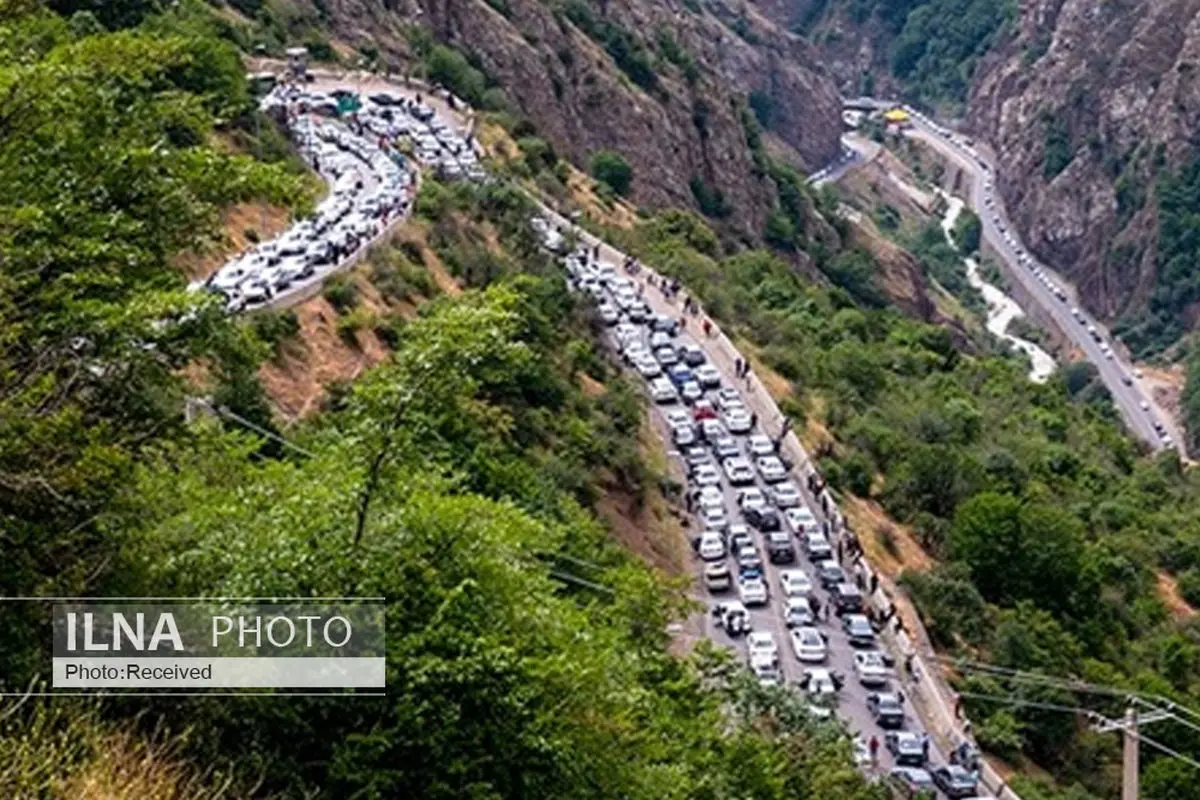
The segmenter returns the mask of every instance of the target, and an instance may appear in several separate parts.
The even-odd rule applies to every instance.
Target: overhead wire
[[[1022,683],[1040,685],[1072,692],[1108,696],[1139,703],[1149,709],[1168,713],[1171,719],[1200,734],[1200,725],[1179,715],[1180,711],[1200,720],[1200,714],[1185,706],[1162,696],[1111,686],[1105,686],[1065,677],[1012,669],[970,660],[935,655],[937,661],[970,671],[975,671],[993,675],[999,679]]]
[[[1079,706],[1068,706],[1060,704],[1026,700],[1019,698],[971,692],[961,692],[962,697],[1017,706],[1037,708],[1037,709],[1082,715],[1093,721],[1107,720],[1107,718],[1095,711]],[[1120,725],[1120,729],[1137,740],[1169,756],[1184,762],[1200,771],[1200,761],[1145,735],[1139,730]]]

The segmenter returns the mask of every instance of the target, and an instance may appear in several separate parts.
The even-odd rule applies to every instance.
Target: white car
[[[723,466],[726,476],[730,483],[736,486],[739,485],[752,484],[755,479],[755,472],[747,459],[740,457],[733,457],[725,460]]]
[[[706,527],[719,530],[723,530],[728,526],[729,522],[725,509],[721,506],[711,506],[700,508],[700,516]]]
[[[787,509],[794,508],[800,505],[802,501],[800,493],[796,486],[789,481],[775,484],[768,489],[768,495],[772,503],[779,509]]]
[[[705,418],[700,421],[700,427],[704,435],[705,440],[709,442],[715,442],[728,437],[728,433],[720,421],[712,418]]]
[[[598,313],[603,323],[607,325],[616,325],[619,320],[619,314],[617,308],[606,302],[600,304],[597,308]]]
[[[672,427],[672,439],[677,447],[685,447],[694,443],[696,439],[694,428],[689,424],[687,425],[677,425]]]
[[[704,364],[693,370],[699,384],[706,389],[715,389],[720,387],[721,383],[721,375],[719,370],[711,364]]]
[[[762,507],[766,505],[766,499],[761,490],[756,487],[750,487],[739,492],[737,501],[740,508],[744,509],[752,507]]]
[[[639,327],[630,323],[622,322],[614,329],[614,336],[621,345],[626,347],[635,342],[639,333]]]
[[[692,474],[692,481],[697,485],[703,487],[712,487],[718,485],[721,479],[720,474],[714,465],[710,464],[701,464],[696,467]]]
[[[661,366],[657,361],[650,357],[641,357],[639,353],[635,366],[640,375],[644,378],[648,379],[652,379],[662,376],[662,371]]]
[[[882,653],[875,651],[862,651],[854,653],[854,669],[860,683],[865,686],[872,687],[878,687],[886,684],[890,671]]]
[[[806,626],[791,629],[790,636],[793,652],[798,660],[805,663],[823,663],[828,657],[828,648],[825,638],[817,628]]]
[[[758,470],[764,481],[771,483],[777,483],[786,480],[787,476],[787,469],[779,458],[773,455],[757,458],[757,464]]]
[[[835,679],[830,669],[817,668],[806,670],[801,682],[805,690],[810,697],[815,699],[836,698],[839,690],[839,680]]]
[[[693,403],[703,397],[703,390],[697,381],[687,381],[682,386],[680,392],[682,399],[689,404]]]
[[[736,389],[730,387],[726,387],[719,390],[717,394],[717,399],[718,407],[723,411],[735,408],[745,408],[741,396]]]
[[[784,511],[784,517],[788,524],[796,535],[800,535],[813,528],[819,528],[817,521],[811,510],[804,506],[789,508]]]
[[[738,434],[748,433],[753,428],[751,415],[743,408],[730,408],[723,414],[723,420],[726,427],[731,433]]]
[[[768,631],[751,632],[747,637],[747,645],[750,656],[759,655],[767,656],[773,659],[778,659],[779,653],[777,644],[772,633]]]
[[[750,454],[756,457],[773,456],[775,453],[774,445],[771,439],[763,434],[752,434],[748,440],[748,447]]]
[[[808,530],[803,536],[803,543],[807,554],[810,560],[818,562],[833,558],[833,548],[828,540],[821,531],[815,530]]]
[[[721,436],[713,442],[713,453],[720,459],[725,460],[741,456],[741,451],[735,439],[730,436]]]
[[[800,569],[782,569],[779,574],[779,579],[783,594],[787,597],[805,597],[813,591],[813,584],[807,573]]]
[[[768,600],[768,591],[765,582],[760,578],[746,578],[739,583],[739,595],[742,601],[747,607],[762,606],[767,604]]]
[[[805,597],[790,597],[785,599],[781,607],[781,614],[787,627],[791,628],[814,625],[816,621],[809,599]]]
[[[697,496],[697,506],[702,509],[704,508],[717,507],[724,509],[724,496],[719,486],[713,485],[703,487]]]
[[[751,670],[762,686],[779,686],[782,682],[782,675],[777,659],[771,657],[750,653],[749,664]]]
[[[670,380],[664,377],[655,377],[650,384],[650,394],[652,399],[657,403],[663,404],[676,402],[678,399],[677,393],[674,386]]]
[[[675,407],[666,410],[664,414],[669,425],[673,427],[677,426],[692,425],[692,417],[687,409]]]
[[[697,550],[700,558],[706,561],[718,561],[724,559],[726,554],[726,548],[723,539],[719,533],[714,531],[708,531],[701,535]]]

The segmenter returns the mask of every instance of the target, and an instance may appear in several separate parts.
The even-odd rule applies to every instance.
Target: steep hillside
[[[335,0],[319,4],[327,10],[327,26],[336,41],[375,54],[398,69],[411,69],[416,59],[410,33],[417,22],[458,50],[504,90],[508,104],[531,120],[541,136],[577,164],[586,164],[599,149],[620,152],[632,167],[631,197],[640,205],[699,207],[746,233],[760,233],[774,201],[774,188],[756,165],[747,144],[742,113],[751,94],[759,114],[791,149],[795,162],[812,171],[836,156],[841,125],[839,100],[833,81],[820,71],[816,51],[753,10],[720,1],[680,6],[661,0],[625,0],[603,3],[526,0],[401,0]]]
[[[813,42],[845,94],[903,95],[912,101],[958,108],[965,101],[977,61],[997,41],[1004,39],[1015,8],[1013,4],[988,0],[764,0],[759,4],[772,20]]]
[[[1194,138],[1200,130],[1200,82],[1196,81],[1200,51],[1200,1],[1162,0],[1098,5],[1077,0],[1056,0],[1025,5],[1016,39],[983,61],[970,99],[970,126],[988,139],[1000,154],[1000,188],[1031,249],[1062,268],[1078,283],[1086,305],[1109,318],[1123,318],[1122,333],[1135,352],[1152,353],[1168,345],[1194,324],[1197,293],[1192,276],[1187,216],[1197,207],[1189,177],[1157,183],[1191,160]]]

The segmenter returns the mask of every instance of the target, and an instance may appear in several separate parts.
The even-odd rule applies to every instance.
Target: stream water
[[[1029,378],[1037,383],[1045,382],[1057,366],[1054,358],[1036,343],[1008,333],[1007,329],[1013,319],[1025,316],[1017,302],[998,287],[984,280],[978,262],[973,258],[965,258],[969,283],[981,293],[987,304],[986,328],[992,334],[1005,340],[1028,355],[1031,362]],[[947,209],[942,221],[942,227],[948,239],[953,243],[951,232],[964,206],[963,201],[938,189],[938,193],[947,203]]]

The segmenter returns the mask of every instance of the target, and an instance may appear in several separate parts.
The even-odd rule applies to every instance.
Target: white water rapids
[[[987,305],[986,329],[1026,353],[1030,357],[1031,365],[1029,378],[1037,383],[1045,382],[1057,366],[1054,358],[1035,343],[1008,333],[1007,328],[1013,319],[1025,316],[1018,303],[999,288],[982,279],[978,262],[973,258],[964,258],[967,267],[969,283],[981,292]],[[942,221],[942,227],[950,243],[954,245],[951,232],[964,206],[963,201],[938,189],[938,193],[947,203],[947,209]]]

